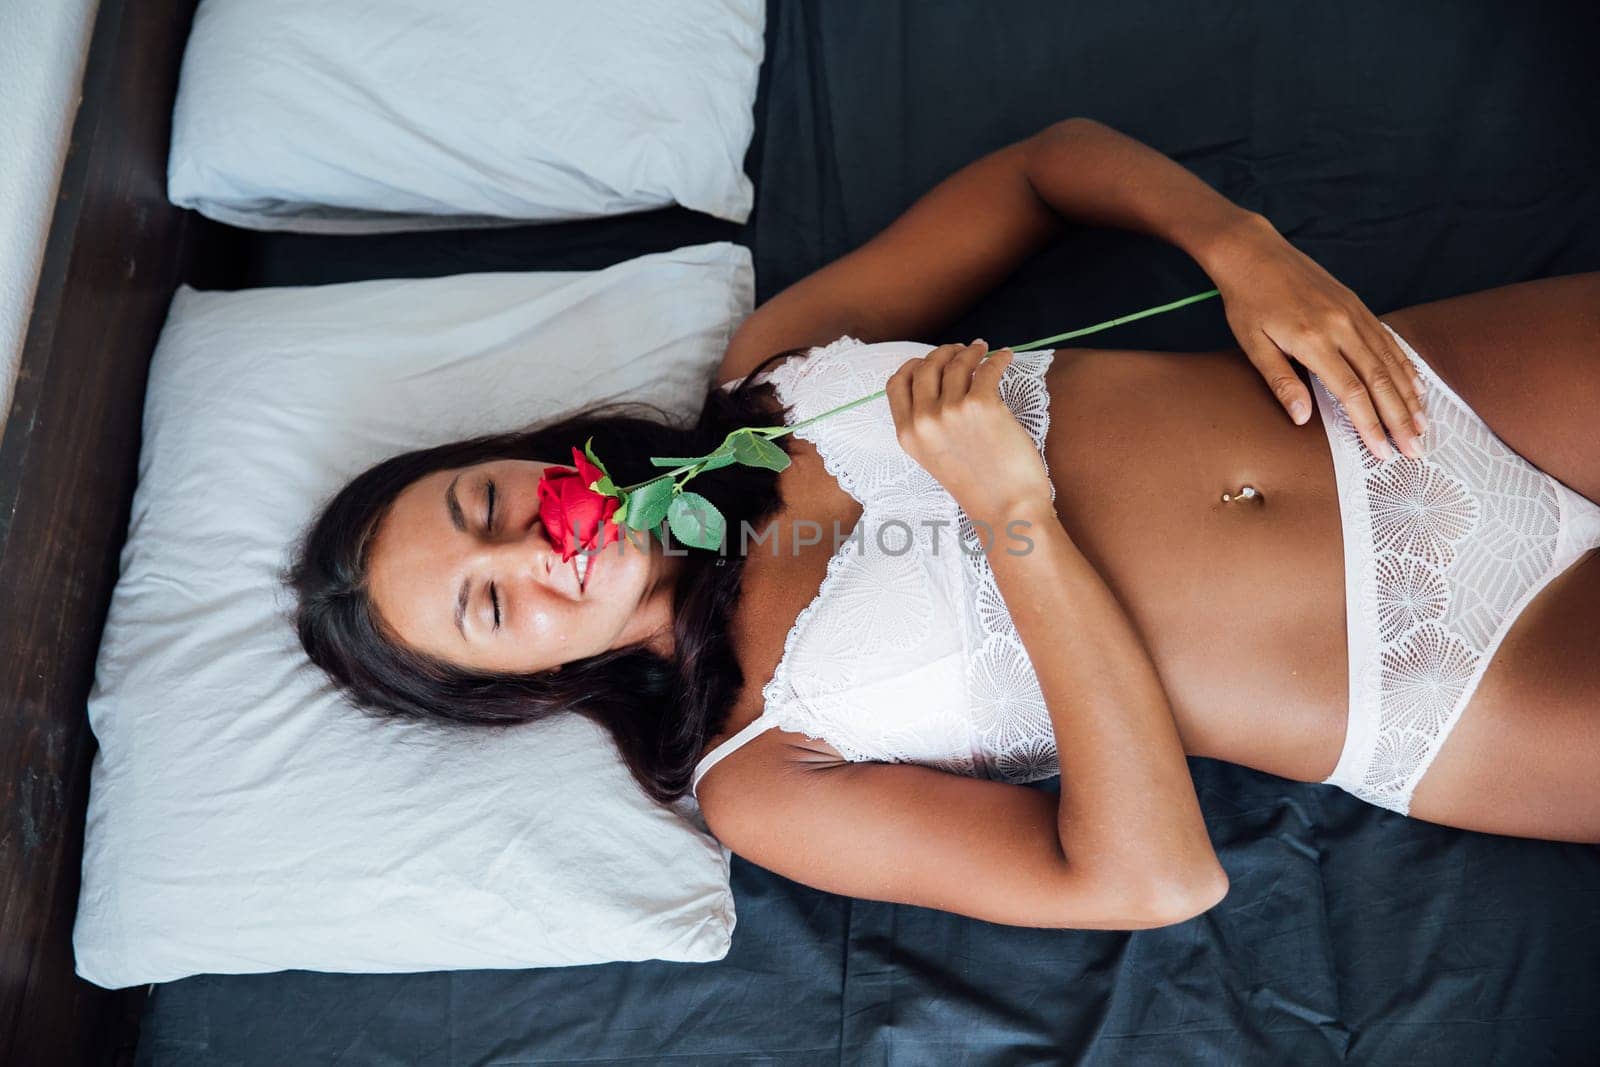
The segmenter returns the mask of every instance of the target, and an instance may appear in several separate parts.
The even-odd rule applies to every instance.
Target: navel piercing
[[[1264,502],[1264,496],[1251,486],[1245,485],[1235,494],[1224,492],[1221,496],[1221,501],[1227,503],[1239,500],[1245,500],[1258,499]]]

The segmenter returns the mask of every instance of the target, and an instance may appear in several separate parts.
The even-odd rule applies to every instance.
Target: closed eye
[[[493,480],[486,480],[485,487],[486,504],[485,521],[485,534],[493,533],[497,496],[497,489]],[[501,626],[501,610],[497,587],[491,582],[487,586],[493,614],[493,631],[498,632]]]

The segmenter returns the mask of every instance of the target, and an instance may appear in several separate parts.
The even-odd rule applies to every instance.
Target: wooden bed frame
[[[72,947],[94,740],[85,711],[131,510],[148,367],[173,294],[181,282],[204,288],[240,288],[263,283],[251,270],[286,245],[280,235],[261,235],[216,224],[167,202],[166,179],[172,112],[184,48],[199,0],[100,0],[76,116],[10,410],[0,443],[0,707],[0,1061],[0,1065],[125,1065],[133,1063],[146,988],[107,991],[75,977]],[[669,208],[678,224],[657,238],[662,248],[732,237],[738,226]],[[540,227],[546,242],[562,230]]]
[[[100,0],[83,87],[13,399],[0,443],[0,739],[0,1066],[132,1064],[146,990],[105,991],[75,977],[71,943],[94,741],[84,713],[134,493],[147,368],[173,292],[182,281],[209,287],[260,284],[259,267],[288,239],[230,230],[173,207],[164,194],[170,123],[182,54],[198,0]],[[1559,242],[1519,246],[1525,254],[1583,269]],[[786,14],[802,40],[817,32],[815,11]],[[661,240],[663,249],[710,238],[686,225]],[[1076,257],[1117,250],[1101,235],[1070,251]],[[311,281],[344,280],[337,263]],[[405,248],[415,235],[387,235],[382,240]],[[758,121],[754,152],[769,133]],[[315,250],[320,238],[296,238]]]
[[[165,179],[170,123],[181,57],[197,0],[102,0],[92,36],[81,105],[75,121],[13,399],[0,444],[0,682],[5,712],[0,728],[0,784],[5,802],[0,824],[0,1064],[131,1064],[145,989],[106,991],[75,977],[70,937],[77,901],[93,739],[84,713],[134,493],[147,367],[172,295],[218,230],[166,202]]]

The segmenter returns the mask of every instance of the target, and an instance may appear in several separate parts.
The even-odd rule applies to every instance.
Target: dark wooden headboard
[[[174,289],[189,271],[205,230],[195,216],[172,207],[165,198],[165,172],[171,113],[181,56],[197,0],[102,0],[17,382],[0,450],[0,798],[0,1064],[71,1064],[130,1063],[143,989],[107,992],[74,977],[70,935],[76,906],[93,740],[84,714],[100,637],[116,577],[134,489],[144,390],[149,360]]]

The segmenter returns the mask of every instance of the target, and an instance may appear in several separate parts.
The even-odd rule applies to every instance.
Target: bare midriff
[[[1344,740],[1348,696],[1343,537],[1331,453],[1318,414],[1302,427],[1293,424],[1257,372],[1237,350],[1182,354],[1097,350],[1063,350],[1048,373],[1052,420],[1045,447],[1061,522],[1128,612],[1157,667],[1187,750],[1300,780],[1319,780],[1332,772]]]
[[[1301,780],[1319,780],[1332,771],[1344,740],[1347,695],[1343,543],[1331,455],[1318,415],[1296,427],[1239,351],[1175,354],[1072,348],[1058,351],[1047,377],[1052,411],[1046,450],[1060,521],[1126,609],[1156,665],[1188,751]],[[810,444],[794,441],[794,464],[779,477],[785,505],[774,519],[777,541],[750,554],[733,634],[746,675],[745,692],[708,750],[761,714],[759,691],[776,667],[787,632],[819,587],[834,545],[833,524],[848,534],[861,510],[827,473]],[[783,734],[791,759],[839,759],[825,742]],[[821,524],[821,543],[794,548],[794,519]]]

